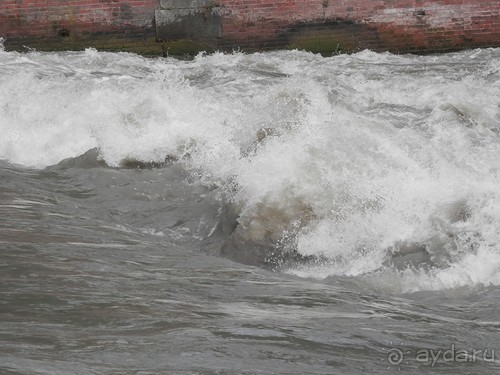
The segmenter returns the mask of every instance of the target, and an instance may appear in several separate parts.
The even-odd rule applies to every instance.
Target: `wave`
[[[496,98],[500,97],[499,49],[486,49],[436,56],[399,56],[366,51],[352,55],[327,58],[303,52],[291,51],[246,55],[241,53],[200,55],[192,61],[144,58],[131,54],[102,53],[91,49],[84,52],[20,54],[0,51],[0,95],[2,102],[0,109],[0,158],[21,165],[40,168],[59,164],[59,168],[159,168],[177,162],[203,184],[217,186],[225,210],[220,226],[227,238],[221,250],[224,255],[240,261],[309,277],[327,278],[339,275],[362,278],[403,291],[448,288],[480,284],[500,284],[500,234],[499,154],[500,111]]]

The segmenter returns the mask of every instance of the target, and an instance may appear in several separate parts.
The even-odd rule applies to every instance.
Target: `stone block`
[[[164,10],[191,9],[198,9],[212,6],[215,2],[212,0],[160,0],[160,9]]]

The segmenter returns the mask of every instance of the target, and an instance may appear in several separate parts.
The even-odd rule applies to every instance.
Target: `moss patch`
[[[301,23],[290,29],[283,37],[287,38],[289,48],[299,49],[321,54],[325,56],[342,53],[350,53],[358,51],[366,47],[366,41],[377,41],[378,36],[374,30],[370,29],[365,25],[357,24],[349,21],[335,20],[318,23],[308,24],[310,23]]]
[[[323,55],[329,55],[336,54],[344,52],[345,48],[342,42],[336,39],[332,38],[318,38],[312,37],[310,38],[299,38],[291,43],[290,48],[295,49],[303,50],[315,53],[319,53]]]
[[[94,48],[104,51],[119,52],[121,51],[153,56],[161,56],[163,53],[162,45],[157,41],[155,37],[137,38],[111,34],[93,34],[85,35],[73,33],[68,36],[57,35],[56,37],[34,37],[10,38],[6,40],[5,46],[7,50],[25,51],[31,49],[42,51],[62,51],[71,50],[76,51],[88,48]]]
[[[181,39],[176,41],[164,42],[163,46],[164,50],[164,54],[171,56],[186,56],[184,55],[192,56],[196,55],[200,52],[214,53],[215,49],[211,44],[207,42],[197,41],[185,39]]]

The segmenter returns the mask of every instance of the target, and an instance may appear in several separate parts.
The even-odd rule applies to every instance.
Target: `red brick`
[[[217,47],[238,46],[251,50],[271,47],[276,48],[289,47],[292,39],[299,34],[301,38],[340,38],[350,45],[356,44],[365,48],[396,51],[417,50],[426,47],[434,50],[489,45],[500,46],[500,1],[496,0],[349,0],[303,0],[215,0],[224,10],[222,21],[223,36],[219,38]],[[117,33],[135,38],[154,37],[153,13],[159,6],[159,0],[112,0],[108,1],[88,0],[47,0],[43,1],[25,0],[5,0],[0,3],[0,35],[11,41],[14,47],[16,38],[25,45],[30,39],[43,38],[62,44],[59,33],[61,28],[67,28],[72,35],[90,34],[88,41],[92,41],[92,33],[110,34],[110,44],[117,43],[112,41]]]

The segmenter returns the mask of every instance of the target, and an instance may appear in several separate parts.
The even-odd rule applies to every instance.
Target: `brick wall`
[[[340,49],[353,50],[368,48],[379,51],[388,50],[397,52],[438,51],[483,46],[500,46],[500,1],[496,0],[324,0],[306,0],[302,1],[286,0],[220,0],[224,15],[223,20],[224,39],[219,41],[222,46],[272,48],[276,45],[308,46],[320,50],[336,46]]]
[[[89,46],[104,49],[131,50],[144,53],[161,53],[162,49],[171,52],[195,52],[201,49],[222,50],[242,49],[249,51],[283,48],[300,48],[325,53],[360,50],[366,48],[378,51],[408,52],[441,51],[484,46],[500,46],[500,0],[482,0],[228,0],[4,0],[0,4],[0,36],[6,39],[5,46],[9,49],[20,49],[25,46],[41,49],[80,49]]]
[[[161,53],[161,48],[156,41],[154,25],[154,12],[158,7],[158,0],[1,0],[0,5],[0,37],[4,37],[6,48],[22,50],[24,46],[46,50],[71,49],[79,49],[87,47],[98,47],[104,49],[126,50],[130,49],[147,53]]]

